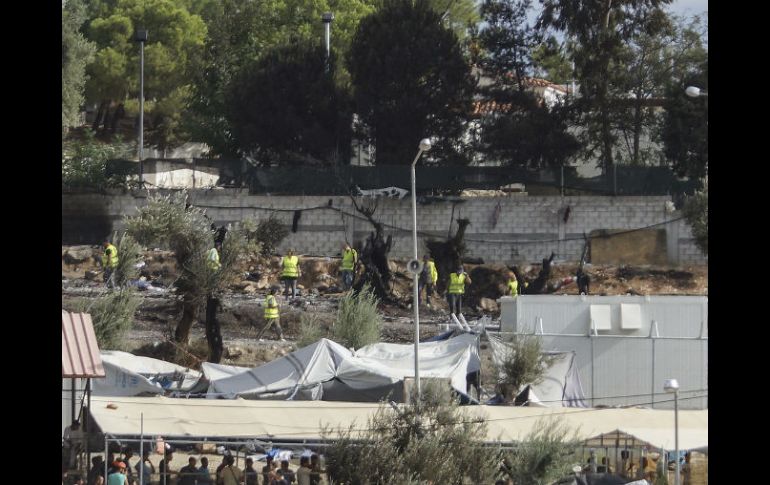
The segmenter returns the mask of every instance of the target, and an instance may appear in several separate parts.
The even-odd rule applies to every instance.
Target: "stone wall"
[[[663,223],[681,217],[681,212],[666,210],[667,196],[635,197],[613,197],[581,196],[571,197],[513,195],[505,197],[482,197],[464,198],[461,202],[439,201],[418,204],[418,252],[424,252],[423,240],[429,237],[444,238],[457,229],[456,218],[469,218],[471,223],[466,232],[467,256],[483,258],[487,262],[537,262],[554,250],[559,260],[578,261],[583,247],[583,234],[596,230],[628,230],[654,225],[654,229],[666,229],[667,260],[673,264],[705,263],[706,259],[695,246],[689,228],[684,221]],[[346,241],[353,243],[364,239],[373,227],[353,209],[350,198],[338,196],[283,196],[251,195],[244,189],[188,190],[191,203],[202,208],[218,224],[229,223],[252,217],[263,218],[273,212],[291,231],[296,210],[302,209],[296,227],[282,243],[280,251],[290,247],[303,254],[335,256],[339,253],[341,244]],[[62,195],[62,244],[97,244],[111,231],[123,228],[122,217],[136,213],[136,207],[145,204],[147,192],[128,193],[116,191],[104,194],[66,193]],[[412,223],[411,198],[380,200],[374,217],[386,225],[386,233],[393,236],[392,257],[409,258],[412,252],[411,231]],[[363,199],[364,204],[374,199]]]

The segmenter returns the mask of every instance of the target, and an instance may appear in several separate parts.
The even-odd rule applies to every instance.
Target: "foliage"
[[[226,93],[230,91],[230,82],[239,77],[243,67],[252,65],[277,46],[305,43],[323,38],[323,24],[319,21],[322,13],[327,11],[338,12],[331,28],[331,51],[347,53],[353,33],[361,18],[374,11],[373,0],[268,0],[258,2],[247,0],[221,0],[213,3],[202,11],[208,27],[208,34],[202,60],[205,67],[193,75],[194,93],[191,106],[196,123],[194,136],[210,145],[215,154],[232,155],[238,154],[227,117]],[[344,79],[347,75],[343,68],[337,75]]]
[[[230,85],[226,97],[226,115],[234,143],[239,153],[254,158],[260,164],[269,165],[276,162],[300,164],[317,163],[338,163],[350,159],[351,106],[347,92],[339,87],[331,68],[327,73],[324,47],[316,43],[295,43],[271,49],[258,61],[243,69]],[[329,64],[333,66],[336,56],[332,56]]]
[[[407,405],[394,410],[383,405],[361,430],[352,428],[337,431],[338,436],[331,438],[331,431],[327,429],[323,434],[330,442],[330,447],[326,448],[327,468],[334,483],[377,484],[460,483],[467,479],[472,483],[493,483],[499,460],[499,451],[493,448],[485,448],[480,444],[486,435],[487,425],[482,418],[469,418],[449,396],[448,389],[435,389],[434,385],[426,381],[421,405]]]
[[[113,242],[118,251],[118,264],[114,274],[115,278],[115,282],[118,287],[124,287],[128,285],[129,281],[137,279],[139,275],[139,269],[135,266],[142,261],[141,247],[134,238],[124,232],[121,236],[117,237]]]
[[[474,87],[469,65],[463,57],[461,46],[454,32],[441,25],[438,15],[425,0],[386,0],[378,11],[362,20],[354,37],[347,60],[353,86],[357,113],[363,126],[360,136],[368,137],[376,146],[376,163],[405,165],[412,163],[420,139],[431,137],[434,148],[419,161],[436,160],[450,164],[467,164],[466,148],[461,140],[464,135]]]
[[[524,384],[538,384],[545,376],[549,368],[555,362],[555,357],[542,351],[540,338],[533,335],[515,335],[510,342],[506,342],[506,348],[507,352],[498,367],[500,375],[500,384],[503,390],[503,395],[508,399],[514,398]]]
[[[703,41],[707,26],[704,18],[696,17],[688,23],[680,22],[677,27],[678,31],[676,49],[679,55],[666,92],[665,114],[662,123],[660,138],[664,145],[664,151],[666,159],[678,175],[694,178],[704,177],[708,172],[708,105],[707,98],[694,99],[685,95],[686,86],[695,86],[707,91],[708,87],[708,53]]]
[[[93,2],[92,8],[93,16],[87,31],[88,37],[97,44],[96,60],[88,67],[90,76],[87,86],[87,96],[90,101],[101,103],[99,116],[112,105],[122,103],[128,98],[139,98],[139,48],[133,37],[136,29],[143,28],[148,31],[148,40],[145,44],[144,96],[147,100],[156,101],[154,112],[149,113],[148,119],[154,139],[161,147],[180,142],[176,137],[181,125],[173,123],[179,116],[186,103],[185,87],[189,82],[189,76],[201,68],[200,59],[206,36],[206,26],[200,16],[192,14],[178,2],[171,0],[125,0],[118,2],[104,0]]]
[[[708,186],[706,181],[703,191],[696,192],[693,196],[687,198],[684,205],[683,214],[691,228],[697,247],[702,251],[704,255],[708,256]]]
[[[505,454],[505,466],[509,471],[509,475],[515,483],[538,485],[548,485],[561,478],[572,474],[571,469],[576,459],[575,452],[579,444],[576,432],[572,431],[558,418],[550,419],[546,418],[538,420],[529,435],[512,451]]]
[[[92,132],[86,131],[84,140],[67,141],[63,144],[62,159],[62,185],[71,188],[79,188],[83,187],[99,189],[109,187],[122,187],[126,185],[126,177],[120,174],[108,176],[107,167],[108,160],[128,156],[127,146],[118,142],[110,144],[104,143],[96,140]]]
[[[566,84],[574,78],[571,62],[567,52],[565,44],[560,44],[555,36],[550,36],[539,45],[534,48],[531,55],[535,77],[544,78],[556,84]]]
[[[66,132],[68,128],[76,126],[80,123],[80,111],[84,101],[83,92],[86,80],[85,67],[94,59],[95,45],[87,40],[79,30],[87,18],[87,13],[82,0],[67,0],[62,6],[62,133]]]
[[[141,302],[141,298],[136,295],[133,289],[126,287],[121,287],[116,290],[110,291],[94,300],[90,301],[84,299],[79,302],[77,311],[91,314],[95,333],[100,349],[106,350],[119,348],[126,333],[131,328],[134,315]]]
[[[571,49],[576,71],[576,78],[580,80],[580,96],[578,106],[582,115],[578,121],[582,129],[581,135],[585,158],[598,155],[605,172],[615,164],[614,152],[618,139],[618,134],[614,129],[618,113],[628,109],[617,99],[625,97],[627,93],[614,91],[628,74],[627,61],[627,45],[642,33],[655,37],[669,22],[663,7],[672,0],[619,0],[612,2],[576,2],[569,0],[540,0],[544,7],[537,23],[540,29],[553,29],[561,32],[571,39]]]
[[[541,34],[528,24],[527,14],[531,7],[531,0],[486,0],[480,9],[487,26],[478,34],[479,42],[486,54],[480,59],[485,72],[494,82],[480,91],[487,100],[495,101],[493,111],[482,115],[477,148],[488,158],[501,161],[505,165],[533,168],[553,168],[561,166],[581,148],[574,136],[567,131],[567,122],[570,111],[560,103],[548,105],[536,96],[528,82],[532,72],[534,47],[540,44]]]
[[[290,232],[272,212],[268,218],[258,222],[251,219],[243,221],[240,226],[249,245],[256,250],[263,256],[268,256],[275,253],[277,248],[283,240]]]
[[[299,335],[297,342],[297,347],[299,348],[304,347],[316,342],[326,336],[325,332],[322,328],[322,322],[319,316],[315,313],[303,313],[300,318]]]
[[[185,191],[167,195],[151,194],[145,206],[138,209],[136,216],[125,218],[126,231],[142,244],[160,247],[174,252],[180,274],[174,284],[183,301],[183,314],[175,332],[175,340],[187,345],[190,328],[200,305],[210,297],[222,291],[237,273],[236,260],[244,252],[245,240],[241,231],[235,230],[228,231],[223,243],[220,259],[221,269],[212,270],[207,263],[207,251],[214,246],[214,234],[210,227],[210,221],[203,210],[187,204],[187,195]],[[213,355],[217,348],[221,349],[221,343],[208,340]]]
[[[333,327],[333,339],[346,347],[360,348],[379,341],[383,322],[382,317],[377,310],[377,305],[379,301],[367,284],[360,292],[349,292],[339,300],[339,306],[336,320]]]
[[[427,0],[431,7],[439,16],[444,24],[454,32],[460,40],[465,39],[469,33],[480,21],[479,9],[473,0],[454,0],[450,1],[444,0]]]

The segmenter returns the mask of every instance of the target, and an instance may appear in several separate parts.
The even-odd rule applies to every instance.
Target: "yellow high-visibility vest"
[[[265,302],[264,317],[266,319],[274,319],[279,317],[279,311],[275,297],[272,295],[268,295]]]
[[[465,274],[459,275],[455,273],[450,273],[450,281],[448,289],[448,293],[453,294],[464,294],[465,290],[465,282],[466,278]]]
[[[102,263],[103,267],[113,269],[117,267],[119,261],[117,248],[113,244],[108,244],[102,257]],[[107,251],[111,251],[108,257]]]
[[[431,280],[432,284],[436,283],[438,279],[438,274],[434,261],[430,260],[429,260],[427,264],[427,265],[429,269],[429,273]]]
[[[283,259],[283,270],[281,276],[284,277],[291,277],[295,278],[298,277],[298,256],[285,256]]]
[[[355,263],[357,259],[357,254],[356,250],[351,248],[350,250],[345,250],[343,256],[341,270],[348,270],[353,271]]]
[[[518,294],[518,281],[516,280],[510,280],[508,283],[508,287],[510,288],[511,292],[511,296],[515,298]]]
[[[218,252],[216,248],[212,248],[208,251],[207,258],[207,263],[209,268],[215,271],[221,270],[221,265]]]

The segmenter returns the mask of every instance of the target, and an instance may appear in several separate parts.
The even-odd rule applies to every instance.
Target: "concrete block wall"
[[[468,218],[471,222],[466,231],[467,256],[482,258],[489,263],[537,262],[554,251],[560,260],[579,261],[583,246],[583,234],[600,229],[634,229],[678,218],[681,213],[665,211],[665,203],[671,199],[666,196],[642,197],[613,197],[579,196],[572,197],[512,195],[507,197],[486,197],[466,198],[462,203],[438,202],[418,205],[419,254],[425,251],[424,241],[429,237],[441,239],[456,231],[458,218]],[[341,243],[362,241],[373,229],[370,223],[357,214],[349,197],[335,196],[283,196],[249,195],[246,189],[188,190],[191,203],[206,210],[208,215],[218,224],[237,222],[249,218],[266,218],[272,213],[291,231],[295,209],[302,209],[296,232],[290,232],[279,249],[293,247],[302,254],[333,256],[339,254]],[[113,230],[122,229],[124,215],[134,215],[137,207],[145,204],[146,192],[104,194],[62,194],[63,243],[71,244],[81,235],[78,231],[102,231],[102,234],[84,234],[81,242],[97,242],[109,232],[105,223]],[[412,254],[411,230],[412,226],[411,199],[380,199],[374,218],[386,225],[386,233],[393,236],[392,257],[409,258]],[[658,226],[667,230],[668,262],[675,264],[703,263],[707,261],[694,244],[690,230],[683,220]],[[360,203],[371,203],[372,199],[358,199]]]

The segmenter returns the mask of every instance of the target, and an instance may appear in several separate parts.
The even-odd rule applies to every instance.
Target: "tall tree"
[[[193,74],[192,130],[196,138],[206,142],[215,154],[238,155],[239,149],[233,138],[227,115],[226,99],[231,81],[237,78],[243,67],[252,65],[273,48],[299,42],[315,42],[324,38],[323,25],[320,19],[323,12],[330,11],[336,13],[331,28],[332,51],[345,53],[361,18],[374,11],[374,0],[265,0],[261,1],[241,0],[223,0],[201,10],[208,27],[208,34],[202,60],[205,67]],[[336,74],[344,81],[346,74],[344,70]]]
[[[426,158],[454,164],[467,163],[462,139],[466,130],[474,85],[469,66],[463,56],[460,44],[455,33],[441,24],[440,17],[425,0],[387,0],[380,10],[362,20],[354,37],[347,63],[354,88],[357,113],[369,130],[369,134],[376,147],[376,164],[410,164],[415,156],[418,140],[431,136],[435,144],[428,157],[421,157],[422,164]]]
[[[480,21],[480,16],[478,7],[473,0],[428,0],[434,11],[438,13],[444,24],[455,32],[459,39],[465,39],[470,32]]]
[[[617,106],[610,90],[614,77],[624,70],[623,48],[628,41],[643,31],[651,33],[659,28],[666,15],[662,8],[672,0],[613,0],[586,2],[575,2],[571,0],[540,0],[543,7],[537,26],[542,29],[554,29],[568,35],[574,47],[572,52],[580,85],[583,133],[586,144],[586,155],[592,156],[598,153],[601,165],[606,172],[614,166],[614,150],[618,136],[613,129]]]
[[[532,59],[534,75],[536,77],[544,78],[556,84],[566,84],[573,80],[574,76],[571,61],[569,57],[565,43],[560,43],[555,36],[548,36],[542,43],[534,48],[531,55]]]
[[[541,35],[528,23],[527,16],[531,6],[531,0],[484,0],[481,10],[486,26],[479,34],[479,42],[482,48],[481,63],[485,75],[491,77],[491,82],[479,90],[487,103],[482,104],[478,147],[488,158],[501,161],[505,165],[536,168],[546,167],[553,168],[560,166],[580,148],[574,137],[567,132],[567,117],[569,110],[562,103],[550,104],[534,93],[530,78],[533,70],[533,53],[536,46],[540,45]]]
[[[299,43],[273,49],[266,56],[246,68],[231,82],[227,96],[227,121],[230,126],[234,142],[240,154],[251,156],[264,165],[274,162],[289,163],[328,163],[350,159],[350,102],[348,94],[336,82],[333,68],[326,70],[325,48],[319,44]],[[329,65],[334,66],[334,56]]]
[[[92,61],[95,50],[95,45],[84,37],[80,30],[87,18],[87,12],[82,0],[66,0],[62,6],[62,133],[64,134],[68,128],[76,126],[79,122],[80,109],[84,101],[83,92],[86,80],[86,66]]]
[[[124,0],[119,2],[105,1],[95,1],[91,8],[96,15],[91,21],[87,31],[89,38],[96,43],[98,48],[95,61],[89,68],[90,77],[87,86],[87,94],[90,100],[100,102],[94,127],[100,123],[113,124],[110,117],[120,113],[119,105],[125,105],[126,111],[138,113],[139,75],[139,46],[132,39],[137,28],[145,28],[148,32],[148,40],[145,46],[144,94],[147,101],[144,108],[149,111],[148,127],[155,142],[162,147],[178,142],[180,112],[184,109],[187,102],[186,88],[190,74],[200,68],[199,62],[206,35],[206,27],[200,16],[191,14],[174,0]],[[169,122],[177,125],[169,129]]]

